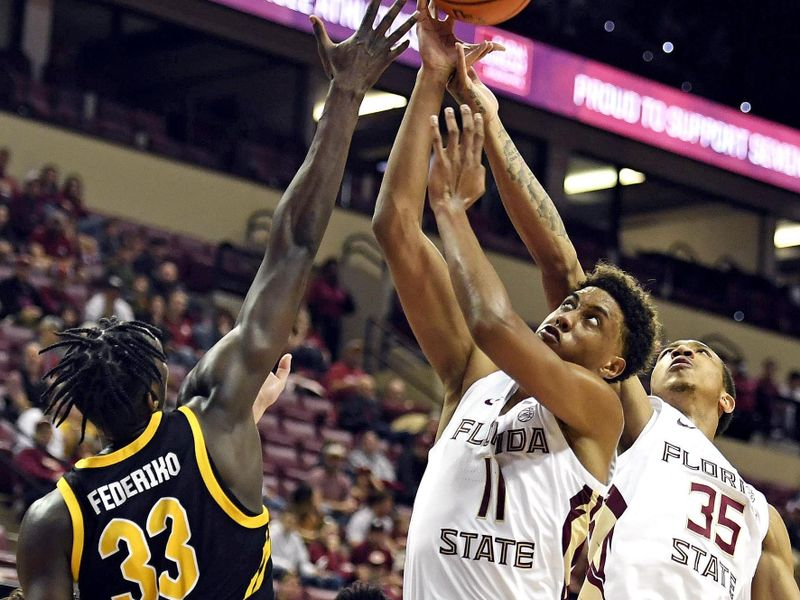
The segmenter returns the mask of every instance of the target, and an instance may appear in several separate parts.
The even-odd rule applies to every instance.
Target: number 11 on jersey
[[[493,481],[492,466],[493,461],[491,457],[484,457],[485,473],[485,484],[482,499],[478,513],[476,518],[483,519],[487,518],[492,494],[492,485]],[[505,479],[498,463],[494,462],[497,466],[497,487],[495,507],[495,520],[498,522],[503,522],[505,517],[506,487]]]

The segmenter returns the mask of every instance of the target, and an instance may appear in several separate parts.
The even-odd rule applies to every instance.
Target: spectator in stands
[[[293,514],[298,531],[305,541],[310,541],[316,539],[324,523],[324,516],[321,510],[320,494],[315,491],[306,483],[300,483],[297,487],[291,494],[287,511]]]
[[[169,342],[169,336],[166,327],[165,317],[166,313],[166,303],[163,297],[159,295],[153,295],[150,300],[150,309],[149,314],[145,321],[159,328],[162,335],[162,343],[165,344]]]
[[[23,384],[21,373],[18,371],[13,371],[7,374],[5,385],[5,393],[2,400],[2,418],[13,423],[17,422],[21,414],[30,408],[30,403]]]
[[[279,519],[270,523],[270,538],[272,542],[272,557],[276,576],[280,576],[282,572],[288,571],[300,575],[301,579],[316,576],[316,569],[310,560],[308,550],[302,537],[299,533],[295,515],[288,511],[283,513]]]
[[[58,168],[55,164],[49,163],[42,166],[39,175],[39,179],[43,195],[50,202],[54,204],[57,202],[60,194],[59,185],[60,176]]]
[[[10,150],[6,147],[0,148],[0,200],[5,201],[9,201],[19,195],[19,186],[15,178],[10,175],[8,168],[11,158]]]
[[[73,174],[67,177],[58,198],[57,207],[75,221],[80,221],[87,217],[88,213],[84,205],[83,194],[83,183],[81,177],[75,174]]]
[[[105,257],[113,257],[123,245],[123,239],[121,233],[119,220],[114,219],[105,219],[101,232],[97,236],[101,252]],[[150,275],[149,271],[144,274]]]
[[[21,255],[17,258],[14,275],[0,282],[0,319],[10,316],[20,323],[29,325],[36,322],[41,317],[43,306],[42,299],[38,291],[29,281],[31,271],[30,266],[30,257],[26,255]]]
[[[319,273],[312,282],[308,293],[307,302],[315,329],[319,331],[334,360],[338,357],[341,338],[342,317],[355,312],[355,304],[350,293],[340,285],[338,273],[338,261],[334,258],[330,258],[322,266]]]
[[[139,278],[144,278],[147,282],[148,296],[151,285],[149,277],[144,274],[138,274],[134,268],[134,264],[136,257],[136,249],[131,246],[120,246],[107,262],[107,270],[108,274],[117,276],[121,279],[126,289],[132,289],[135,280]]]
[[[61,463],[50,456],[47,449],[53,434],[53,429],[51,424],[44,416],[36,422],[33,438],[33,446],[20,451],[15,457],[14,461],[17,466],[30,480],[23,493],[23,498],[26,509],[35,501],[54,489],[57,481],[67,471]]]
[[[356,380],[356,385],[341,390],[338,396],[339,401],[337,408],[338,417],[337,423],[340,428],[355,434],[368,430],[374,430],[386,437],[389,433],[388,427],[381,419],[380,405],[375,392],[375,383],[374,378],[368,375],[363,375]]]
[[[130,290],[126,298],[132,309],[137,320],[147,321],[150,313],[151,297],[151,286],[150,279],[146,276],[138,273],[133,279],[129,288]]]
[[[166,348],[171,359],[188,368],[193,367],[197,360],[195,352],[198,348],[193,334],[193,322],[188,313],[189,301],[188,295],[182,289],[175,289],[169,295],[167,300],[164,324],[169,338],[169,343]]]
[[[339,532],[339,527],[336,522],[328,520],[323,527],[318,538],[309,544],[309,557],[320,573],[328,573],[338,575],[342,581],[351,580],[353,575],[353,567],[345,551]]]
[[[75,258],[78,254],[78,246],[76,229],[74,224],[64,212],[54,210],[47,215],[44,223],[36,227],[30,237],[30,241],[40,244],[48,256],[60,259]]]
[[[274,600],[307,600],[308,596],[304,591],[297,575],[291,572],[285,572],[281,577],[276,576],[275,580],[279,582]]]
[[[11,245],[12,249],[15,251],[19,249],[22,241],[12,227],[10,220],[10,210],[8,205],[4,203],[0,203],[0,241],[6,242]]]
[[[37,328],[37,342],[40,348],[48,347],[60,341],[57,333],[64,330],[62,320],[53,315],[48,315],[41,320]],[[46,372],[55,367],[64,354],[63,350],[59,348],[45,355],[40,355],[42,362],[42,370]]]
[[[32,275],[48,276],[51,272],[54,266],[54,258],[47,254],[41,243],[29,239],[27,246],[30,259],[30,267]],[[72,269],[67,268],[68,271]]]
[[[736,392],[736,413],[725,435],[744,440],[750,440],[757,427],[756,402],[756,396],[757,382],[749,376],[746,363],[743,359],[730,362],[731,371]]]
[[[350,479],[343,470],[347,450],[341,443],[329,442],[322,448],[322,465],[311,470],[307,479],[308,485],[320,495],[322,509],[336,516],[349,515],[356,510],[357,504],[350,494],[352,483]]]
[[[153,288],[154,292],[164,296],[166,299],[175,290],[180,288],[180,273],[176,264],[171,261],[165,261],[160,263],[155,271],[153,281]]]
[[[393,567],[393,558],[391,550],[389,546],[389,531],[382,520],[376,519],[370,524],[366,538],[362,543],[353,547],[351,554],[351,560],[356,569],[356,575],[358,579],[369,580],[369,575],[363,568],[370,563],[370,557],[373,552],[377,552],[383,555],[383,563],[390,572]]]
[[[45,203],[38,175],[34,173],[27,176],[25,180],[23,193],[18,195],[10,206],[12,227],[20,239],[28,239],[36,227],[43,221],[45,212]]]
[[[798,404],[800,404],[800,371],[795,370],[790,372],[785,383],[780,386],[780,395],[783,405],[783,426],[786,436],[791,439],[800,440],[800,423],[798,423]]]
[[[287,344],[288,350],[293,356],[293,369],[295,373],[299,372],[318,377],[326,371],[329,359],[329,354],[320,336],[312,330],[310,313],[305,307],[301,306],[296,317],[294,330],[290,336]]]
[[[390,531],[393,524],[391,516],[393,509],[393,498],[387,491],[375,491],[367,498],[367,505],[355,512],[351,518],[346,528],[346,539],[352,548],[362,543],[366,538],[372,523],[377,520],[381,522],[385,527],[386,531]]]
[[[351,586],[340,591],[334,600],[389,600],[380,588],[363,582],[356,582]]]
[[[349,458],[350,465],[354,469],[364,468],[369,469],[373,476],[384,482],[391,483],[395,481],[396,477],[394,467],[389,459],[381,449],[381,442],[376,433],[369,430],[362,434],[359,448],[352,451]]]
[[[79,326],[81,316],[78,310],[71,304],[68,304],[64,306],[59,315],[62,322],[64,330],[73,328]]]
[[[42,305],[45,313],[51,315],[60,315],[68,305],[72,305],[72,301],[67,290],[69,283],[69,270],[64,268],[58,268],[53,274],[49,282],[47,283],[38,290],[42,301]]]
[[[169,249],[169,245],[166,239],[161,238],[157,238],[149,241],[144,248],[143,252],[137,256],[134,266],[138,273],[143,273],[158,279],[156,271],[158,267],[168,260]],[[136,238],[142,240],[146,239],[146,233],[140,232]],[[157,290],[162,293],[161,288],[156,286]],[[166,290],[165,294],[170,290]]]
[[[776,363],[771,359],[766,359],[762,365],[762,372],[758,380],[756,390],[756,411],[758,418],[758,427],[764,437],[769,438],[773,431],[773,418],[774,414],[773,407],[779,392],[775,379]]]
[[[87,268],[94,271],[101,270],[103,262],[103,258],[100,252],[97,240],[89,235],[83,234],[79,234],[77,238],[79,262],[78,265],[79,268]],[[126,282],[123,278],[123,282],[128,286],[130,282]]]
[[[123,321],[129,321],[134,319],[134,314],[130,305],[122,298],[123,284],[121,279],[115,275],[111,275],[104,280],[102,285],[102,289],[89,299],[85,307],[84,316],[85,320],[93,322],[97,322],[102,318],[107,318],[114,316]]]
[[[428,462],[428,452],[433,443],[433,439],[430,435],[421,434],[416,436],[405,448],[399,459],[397,469],[397,478],[399,485],[397,496],[398,502],[407,506],[413,506],[417,491]]]
[[[206,352],[209,349],[232,330],[235,323],[235,319],[231,312],[226,309],[218,307],[214,309],[213,315],[212,319],[198,324],[193,328],[193,337],[197,346]],[[297,360],[293,350],[288,351],[292,353],[293,371],[296,372],[295,364]]]
[[[389,380],[384,388],[380,403],[384,420],[390,423],[399,417],[414,412],[420,412],[424,413],[428,411],[418,405],[406,395],[406,383],[401,379],[396,377]]]
[[[362,367],[363,355],[363,342],[359,339],[349,340],[345,348],[341,359],[331,365],[323,382],[326,388],[334,400],[337,399],[337,395],[341,392],[349,388],[353,388],[358,384],[361,377],[366,374]]]
[[[28,343],[23,347],[22,356],[23,359],[20,371],[25,392],[32,406],[39,408],[45,408],[42,401],[42,395],[49,385],[41,379],[45,372],[44,357],[39,353],[42,348],[39,343],[33,341]]]

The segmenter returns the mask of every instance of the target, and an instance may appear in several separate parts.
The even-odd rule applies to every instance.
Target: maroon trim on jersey
[[[496,517],[497,521],[504,521],[505,514],[506,494],[506,483],[502,471],[498,466],[498,487],[497,498]]]
[[[588,506],[591,502],[593,497],[593,491],[588,485],[584,485],[584,487],[574,496],[570,500],[570,511],[569,511],[562,528],[562,556],[565,560],[565,565],[569,564],[570,568],[570,572],[565,574],[565,579],[561,596],[562,600],[567,600],[568,596],[568,584],[574,559],[578,549],[586,542],[582,541],[569,561],[566,560],[568,551],[572,541],[574,523],[587,515]]]
[[[627,503],[617,488],[612,485],[603,503],[609,510],[615,518],[614,524],[611,528],[602,542],[602,546],[597,564],[589,556],[589,566],[586,577],[585,585],[590,583],[599,593],[601,598],[605,599],[604,587],[605,583],[605,569],[608,552],[611,546],[616,524],[627,508]],[[595,522],[590,525],[590,530],[593,530]]]
[[[478,518],[486,518],[488,511],[488,506],[490,501],[491,489],[491,458],[485,456],[484,460],[485,472],[485,485],[482,499],[478,514]]]

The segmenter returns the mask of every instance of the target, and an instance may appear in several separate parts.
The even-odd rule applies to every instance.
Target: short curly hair
[[[614,383],[646,371],[651,365],[661,339],[661,327],[655,307],[649,295],[634,277],[617,267],[606,263],[599,263],[573,291],[576,291],[590,287],[596,287],[608,293],[620,306],[623,317],[622,339],[623,345],[623,357],[626,362],[625,369],[616,377],[608,381]]]

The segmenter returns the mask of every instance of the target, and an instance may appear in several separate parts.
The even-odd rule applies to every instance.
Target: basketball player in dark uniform
[[[399,0],[373,29],[380,1],[372,0],[359,30],[348,40],[334,45],[320,21],[312,16],[320,57],[331,81],[323,113],[306,159],[276,208],[268,249],[232,331],[210,350],[186,378],[179,395],[180,410],[169,413],[162,412],[168,379],[164,353],[154,329],[143,323],[102,320],[98,326],[67,330],[56,345],[67,353],[48,376],[54,378],[46,396],[57,424],[75,407],[100,430],[107,445],[99,455],[81,461],[58,484],[58,489],[34,504],[24,519],[18,543],[18,573],[27,600],[67,600],[73,597],[73,581],[77,583],[82,600],[273,599],[268,513],[262,502],[262,453],[253,413],[258,393],[285,345],[303,295],[312,263],[333,209],[362,98],[386,68],[409,44],[397,44],[416,22],[416,15],[388,34],[404,2]]]

